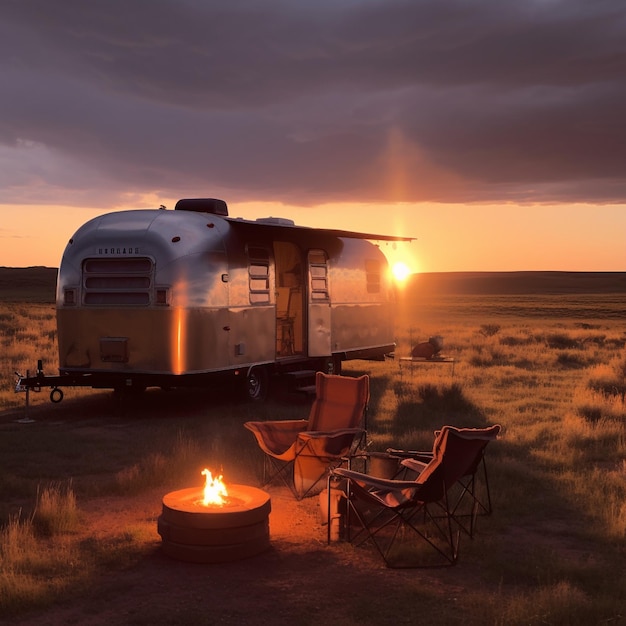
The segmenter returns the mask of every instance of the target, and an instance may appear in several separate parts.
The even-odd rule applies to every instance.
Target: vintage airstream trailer
[[[251,220],[229,217],[226,202],[214,199],[179,200],[174,210],[135,210],[110,213],[88,221],[70,239],[60,263],[57,287],[57,316],[60,371],[49,386],[82,385],[105,388],[128,388],[196,386],[210,384],[212,376],[237,376],[250,399],[264,396],[272,374],[317,370],[340,372],[343,359],[379,359],[394,349],[393,288],[385,256],[371,240],[410,240],[406,238],[295,226],[291,220],[276,218]]]

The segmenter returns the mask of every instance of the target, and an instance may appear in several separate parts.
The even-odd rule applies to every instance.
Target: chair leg
[[[478,516],[487,515],[491,515],[492,511],[492,505],[486,464],[483,456],[481,463],[484,485],[481,486],[477,476],[478,471],[462,480],[457,481],[462,491],[456,497],[455,503],[451,510],[453,517],[462,531],[473,538],[476,531]],[[461,508],[466,499],[470,501],[470,509],[461,510]]]
[[[326,508],[327,538],[328,545],[334,540],[336,541],[342,539],[342,509],[343,511],[342,500],[346,499],[344,491],[345,480],[336,477],[329,473],[327,480],[326,499],[327,497]],[[345,515],[343,523],[345,524]]]
[[[286,463],[279,461],[266,454],[264,462],[264,470],[263,487],[265,487],[279,479],[281,480],[283,484],[289,488],[296,499],[300,499],[295,487],[293,479],[293,462]]]
[[[428,505],[419,506],[414,509],[389,509],[382,506],[367,513],[367,502],[362,512],[356,502],[362,502],[348,484],[348,495],[346,517],[346,539],[357,547],[369,541],[388,567],[393,568],[420,568],[439,567],[443,565],[454,565],[458,560],[460,537],[460,530],[456,528],[452,515],[446,513],[448,502],[433,505],[441,508],[442,513],[431,511]],[[422,560],[423,555],[416,557],[409,554],[413,549],[405,542],[406,533],[428,546],[432,556]],[[358,526],[355,531],[355,520]],[[420,558],[416,563],[415,558]]]
[[[293,495],[298,500],[302,500],[314,491],[319,484],[328,479],[330,469],[338,466],[343,463],[343,459],[312,457],[326,464],[326,468],[303,489],[298,489],[296,484],[294,472],[295,465],[295,461],[291,461],[287,463],[277,460],[267,454],[264,459],[263,488],[275,482],[279,479],[283,484],[289,488]],[[305,459],[308,455],[298,455],[301,459]]]
[[[331,530],[330,526],[331,522],[331,509],[330,511],[331,503],[331,483],[333,479],[332,475],[330,472],[327,478],[327,544],[331,544]]]
[[[450,510],[450,514],[457,524],[459,528],[469,536],[473,537],[474,533],[476,517],[479,505],[479,502],[476,496],[475,489],[475,478],[473,474],[472,476],[467,477],[465,481],[459,480],[457,484],[460,489],[460,493],[455,496],[455,502]],[[467,509],[466,501],[469,501],[469,513]],[[465,520],[469,520],[469,525]]]
[[[482,461],[483,473],[485,484],[485,489],[487,502],[487,506],[481,506],[484,510],[486,515],[491,515],[492,511],[492,505],[490,491],[488,476],[487,468],[484,456],[483,455]]]

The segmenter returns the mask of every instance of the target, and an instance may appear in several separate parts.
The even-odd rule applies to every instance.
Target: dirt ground
[[[196,564],[173,560],[162,553],[156,520],[161,511],[162,492],[152,492],[136,498],[130,508],[128,498],[102,498],[89,501],[81,506],[89,536],[111,536],[146,524],[152,528],[154,536],[142,561],[126,570],[101,576],[86,595],[82,593],[48,609],[11,620],[11,624],[36,625],[61,624],[275,624],[398,624],[414,622],[421,615],[421,624],[429,621],[423,607],[416,602],[414,611],[394,613],[392,599],[427,590],[448,598],[459,594],[467,581],[469,564],[432,570],[391,570],[369,549],[352,547],[344,543],[327,544],[326,527],[320,523],[319,497],[297,502],[286,488],[270,489],[272,506],[270,517],[271,548],[263,554],[236,562],[217,564]]]

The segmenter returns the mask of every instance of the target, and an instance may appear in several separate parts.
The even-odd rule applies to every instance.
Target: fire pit
[[[197,563],[217,563],[238,560],[256,555],[270,548],[269,533],[269,514],[271,510],[270,495],[260,489],[243,485],[229,485],[227,489],[220,478],[213,479],[209,470],[203,470],[207,480],[204,488],[189,488],[171,492],[162,497],[162,515],[158,519],[158,532],[162,539],[163,552],[172,558]]]

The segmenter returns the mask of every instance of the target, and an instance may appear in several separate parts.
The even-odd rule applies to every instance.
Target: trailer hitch
[[[28,369],[26,376],[24,376],[18,372],[14,372],[16,377],[16,381],[14,389],[16,393],[23,392],[27,392],[32,391],[37,393],[41,391],[41,386],[38,384],[34,385],[26,384],[25,381],[30,378]]]
[[[31,391],[37,393],[41,392],[42,387],[54,380],[56,381],[57,377],[46,377],[43,371],[43,362],[40,358],[37,363],[37,369],[35,377],[30,377],[30,373],[27,369],[26,376],[16,371],[14,373],[16,377],[15,388],[15,393],[26,392],[26,404],[28,407],[29,401],[28,395]],[[58,403],[62,401],[65,393],[55,384],[51,384],[50,399],[51,403]]]

